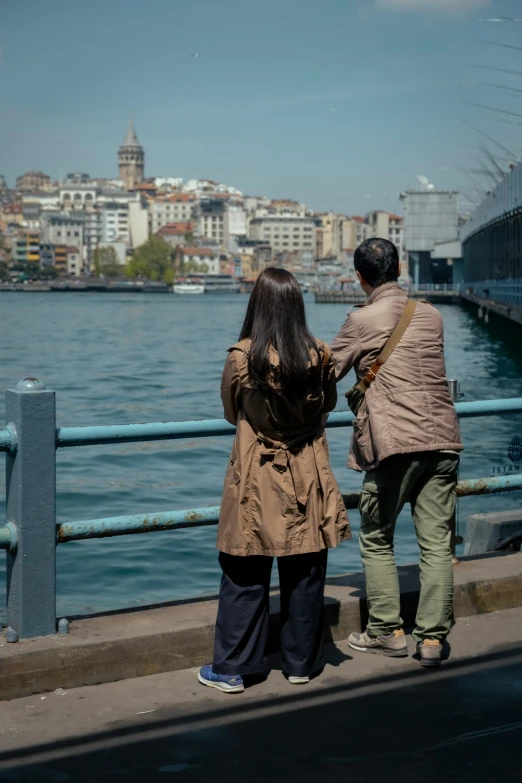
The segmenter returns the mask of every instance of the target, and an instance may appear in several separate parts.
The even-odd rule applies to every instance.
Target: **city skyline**
[[[397,192],[416,185],[416,175],[425,173],[438,188],[472,190],[464,168],[474,166],[481,137],[462,122],[468,120],[518,154],[520,149],[519,130],[500,114],[463,104],[464,99],[514,111],[512,95],[489,92],[485,98],[478,86],[489,77],[468,66],[474,62],[515,68],[520,54],[479,44],[478,37],[511,44],[517,36],[507,25],[493,31],[478,20],[486,9],[493,16],[510,16],[516,3],[461,0],[434,5],[424,0],[381,0],[347,3],[328,0],[318,9],[314,3],[289,1],[282,9],[270,0],[260,8],[229,0],[219,7],[203,1],[188,7],[156,0],[143,8],[132,0],[114,0],[109,7],[96,0],[87,7],[59,2],[44,6],[25,0],[4,3],[1,41],[3,52],[0,76],[4,82],[0,143],[5,153],[2,172],[12,187],[16,177],[29,169],[40,169],[59,180],[70,171],[86,171],[93,177],[118,177],[114,151],[121,145],[129,115],[133,115],[141,145],[147,150],[146,176],[209,178],[234,185],[246,194],[294,198],[317,210],[359,214],[377,208],[397,211]],[[36,81],[33,57],[19,58],[23,38],[33,24],[46,44],[38,55],[41,68]]]

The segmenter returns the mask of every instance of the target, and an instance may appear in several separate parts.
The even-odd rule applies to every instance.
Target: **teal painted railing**
[[[6,452],[7,472],[7,505],[6,524],[0,528],[0,549],[5,549],[8,562],[8,641],[56,633],[56,544],[77,540],[160,531],[216,524],[219,517],[219,506],[133,515],[56,524],[55,506],[56,466],[56,449],[107,444],[222,436],[234,434],[235,428],[222,419],[195,421],[56,428],[55,413],[55,395],[36,379],[26,379],[6,393],[7,427],[0,431],[0,451]],[[522,398],[470,402],[457,402],[455,406],[459,417],[465,418],[522,412]],[[460,482],[457,492],[459,496],[495,493],[522,489],[522,474],[470,480]],[[326,428],[351,426],[355,416],[349,412],[337,412],[330,415]],[[357,508],[359,494],[344,495],[347,508]],[[68,623],[62,622],[60,628],[65,629]]]

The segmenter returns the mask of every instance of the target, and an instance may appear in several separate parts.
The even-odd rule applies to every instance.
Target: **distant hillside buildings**
[[[269,264],[283,265],[305,275],[322,276],[330,284],[338,279],[355,280],[353,252],[366,237],[377,236],[388,238],[397,245],[401,258],[405,259],[403,217],[377,209],[364,216],[349,216],[332,212],[317,214],[298,201],[245,195],[237,188],[207,179],[191,179],[185,182],[179,177],[145,177],[145,151],[139,140],[131,118],[126,136],[117,152],[118,178],[93,178],[86,172],[72,172],[59,182],[52,182],[49,176],[40,171],[30,171],[17,178],[15,190],[11,190],[0,176],[0,229],[13,261],[55,268],[59,274],[76,276],[93,273],[96,250],[112,246],[123,268],[126,259],[152,236],[158,235],[171,246],[177,269],[183,269],[182,262],[195,271],[200,264],[214,273],[231,270],[245,278],[254,278]]]

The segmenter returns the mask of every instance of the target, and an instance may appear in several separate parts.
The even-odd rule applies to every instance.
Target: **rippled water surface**
[[[248,299],[240,295],[208,295],[200,297],[126,294],[41,294],[1,293],[0,389],[8,388],[27,375],[36,376],[57,392],[57,426],[197,419],[222,417],[219,383],[227,347],[236,341]],[[57,452],[58,522],[145,512],[188,508],[218,504],[232,438],[217,438],[66,449]],[[60,614],[102,610],[214,593],[219,583],[214,526],[196,529],[71,543],[58,546],[58,610]],[[484,325],[473,312],[454,306],[440,306],[445,323],[448,375],[461,380],[467,400],[522,395],[522,353],[514,325]],[[522,435],[521,416],[470,419],[462,423],[466,449],[462,462],[462,477],[481,477],[509,468],[508,447],[515,434]],[[362,478],[345,467],[351,429],[329,431],[332,466],[343,491],[357,491]],[[307,295],[309,324],[316,335],[330,342],[345,318],[345,305],[318,305]],[[460,506],[461,527],[469,513],[522,506],[521,492],[505,496],[467,499]],[[395,552],[400,563],[417,561],[418,554],[409,513],[403,512],[399,520]],[[356,537],[331,553],[330,574],[360,569]],[[0,553],[0,607],[5,605],[4,556]],[[344,391],[352,382],[351,374],[341,385],[338,409],[345,409]],[[356,534],[359,523],[359,514],[349,513]],[[0,488],[4,498],[3,467]]]

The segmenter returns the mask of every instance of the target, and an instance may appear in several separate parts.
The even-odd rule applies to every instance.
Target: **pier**
[[[406,291],[409,298],[428,301],[434,304],[459,304],[461,301],[461,292],[457,286],[445,285],[422,285]],[[315,302],[323,304],[327,303],[355,305],[363,305],[367,300],[366,295],[361,291],[345,290],[323,291],[318,291],[315,295]]]

